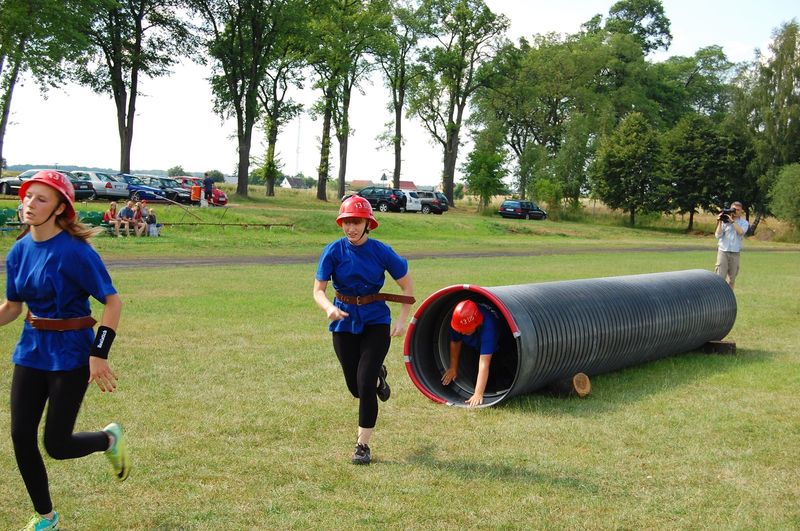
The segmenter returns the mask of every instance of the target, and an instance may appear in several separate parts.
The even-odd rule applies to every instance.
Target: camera
[[[720,214],[719,213],[718,219],[725,223],[729,223],[731,222],[731,218],[730,216],[735,213],[735,209],[733,208],[723,208],[723,209]]]

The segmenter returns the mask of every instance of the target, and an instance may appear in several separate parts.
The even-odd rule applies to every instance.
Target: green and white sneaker
[[[22,531],[56,530],[59,524],[59,514],[55,511],[52,519],[48,519],[38,514],[34,514],[34,515]]]
[[[124,434],[122,426],[116,423],[111,423],[102,430],[106,433],[110,435],[114,441],[110,448],[104,453],[111,464],[115,475],[119,481],[124,481],[128,476],[130,472],[130,464],[127,453],[125,442]]]

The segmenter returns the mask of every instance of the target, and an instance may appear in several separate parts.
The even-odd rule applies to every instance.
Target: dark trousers
[[[53,508],[49,493],[47,472],[37,443],[38,427],[47,401],[48,405],[44,433],[44,448],[53,459],[68,459],[82,457],[91,453],[107,450],[109,443],[108,437],[104,432],[80,433],[73,434],[74,425],[88,384],[89,372],[88,366],[69,371],[46,371],[15,365],[11,387],[11,434],[18,467],[36,512],[43,514],[49,513]]]
[[[389,325],[367,325],[361,334],[356,334],[333,332],[333,346],[342,368],[347,386],[352,395],[359,399],[359,427],[366,428],[374,428],[378,415],[377,381],[380,370],[388,351],[390,344],[390,330]]]

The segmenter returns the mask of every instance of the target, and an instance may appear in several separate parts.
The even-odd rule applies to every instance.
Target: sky
[[[189,172],[200,172],[214,169],[234,175],[237,161],[235,120],[223,120],[213,112],[208,68],[187,62],[179,64],[169,77],[141,80],[141,94],[137,102],[131,158],[133,171],[164,170],[179,165]],[[10,123],[5,136],[3,154],[9,165],[30,164],[45,166],[73,165],[117,169],[119,165],[119,141],[114,103],[110,96],[97,94],[72,83],[43,95],[36,84],[24,77],[13,94]],[[675,55],[691,56],[700,48],[714,44],[722,46],[729,59],[737,62],[753,59],[755,49],[766,50],[776,27],[800,15],[797,1],[773,0],[663,0],[665,12],[671,23],[672,43],[670,49],[649,59],[659,61]],[[392,176],[394,156],[391,147],[381,147],[377,139],[393,116],[386,106],[390,98],[379,75],[363,82],[361,91],[354,94],[351,106],[351,122],[354,132],[349,143],[346,180],[365,179],[379,181],[382,174]],[[576,33],[582,24],[596,14],[606,15],[614,0],[484,0],[494,12],[506,15],[511,22],[507,36],[513,40],[541,33]],[[278,139],[278,155],[284,173],[317,177],[321,123],[304,113],[285,127]],[[401,179],[424,185],[438,185],[442,167],[442,151],[419,122],[410,118],[404,121],[405,138]],[[256,129],[250,158],[262,160],[265,147],[262,131]],[[295,94],[295,100],[309,107],[320,94],[308,88]],[[465,160],[470,147],[465,128],[461,137],[467,144],[460,149],[459,165]],[[334,141],[331,176],[336,178],[338,146]]]

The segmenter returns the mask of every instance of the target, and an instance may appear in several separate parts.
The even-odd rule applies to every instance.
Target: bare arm
[[[0,306],[0,326],[5,325],[15,320],[22,312],[22,301],[11,301],[5,300]]]
[[[488,379],[490,365],[492,354],[480,355],[479,362],[479,366],[478,375],[476,380],[475,391],[472,397],[465,402],[471,406],[476,406],[483,403],[483,396]]]
[[[117,386],[117,375],[111,368],[107,359],[90,355],[89,360],[90,376],[88,382],[90,383],[94,381],[103,392],[113,392]],[[122,307],[122,301],[118,294],[107,295],[100,323],[100,325],[116,331],[118,327],[121,315]]]
[[[453,341],[451,340],[449,344],[450,356],[450,364],[449,366],[443,375],[441,380],[444,385],[448,385],[457,377],[461,347],[463,342],[459,341]]]
[[[334,305],[327,297],[326,292],[328,282],[315,279],[313,290],[313,298],[317,305],[325,312],[328,319],[332,321],[343,319],[349,315],[348,313],[341,310]]]
[[[410,304],[402,304],[400,312],[392,327],[391,336],[403,336],[405,332],[408,318],[412,305]],[[413,282],[411,276],[408,274],[396,281],[402,290],[402,295],[413,297]]]

